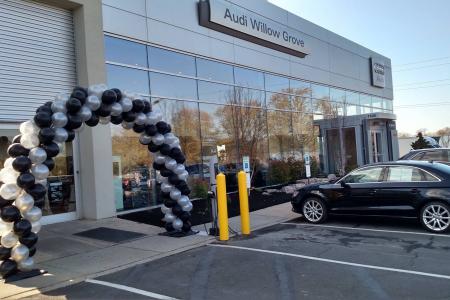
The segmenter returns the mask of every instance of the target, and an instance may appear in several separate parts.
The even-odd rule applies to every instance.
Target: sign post
[[[310,163],[311,159],[309,153],[306,153],[304,156],[304,162],[305,166],[306,176],[308,179],[308,185],[309,183],[309,179],[311,176],[311,172]]]

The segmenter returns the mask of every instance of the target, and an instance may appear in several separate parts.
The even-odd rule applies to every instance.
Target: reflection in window
[[[147,68],[148,67],[147,60],[147,52],[146,45],[141,44],[129,41],[108,36],[105,36],[105,57],[106,61],[116,62],[135,66]]]
[[[202,81],[198,80],[198,88],[199,98],[201,101],[205,101],[223,104],[230,103],[230,98],[234,98],[234,90],[233,86],[221,84]]]
[[[285,110],[289,110],[291,109],[290,96],[286,94],[283,94],[266,92],[266,99],[267,107],[276,109]]]
[[[376,108],[382,109],[383,107],[383,98],[377,97],[372,97],[372,105],[375,109]]]
[[[370,107],[362,106],[360,107],[361,113],[361,114],[365,114],[372,113],[372,108]]]
[[[347,91],[346,94],[346,103],[349,104],[353,104],[357,105],[361,104],[359,102],[360,95],[358,93],[352,92]]]
[[[289,79],[284,77],[269,74],[265,74],[265,89],[268,91],[287,93],[289,92]]]
[[[303,97],[311,97],[311,84],[309,83],[297,80],[289,80],[290,89],[290,93]]]
[[[312,97],[316,99],[323,100],[329,100],[330,98],[330,91],[329,87],[313,84],[311,85],[312,93]]]
[[[385,98],[383,102],[384,104],[384,109],[388,110],[390,112],[394,111],[393,110],[393,105],[392,100],[386,99]]]
[[[162,74],[158,73],[150,72],[150,79],[151,91],[152,95],[163,97],[173,98],[190,99],[197,99],[197,90],[196,81],[192,79],[185,78]]]
[[[360,97],[360,105],[365,106],[370,106],[368,107],[372,106],[372,97],[368,95],[364,94],[361,94]]]
[[[312,105],[311,98],[295,96],[291,96],[291,106],[293,111],[295,111],[305,113],[311,113],[313,110]]]
[[[111,65],[106,65],[107,73],[108,86],[125,90],[136,92],[142,94],[149,94],[148,72],[146,71],[124,67],[117,66]]]
[[[291,113],[287,112],[277,111],[268,111],[267,114],[268,125],[269,139],[269,149],[270,159],[286,159],[292,155],[292,126]]]
[[[332,88],[330,90],[330,100],[336,102],[345,103],[346,101],[346,94],[345,90],[338,89]]]
[[[265,104],[265,93],[262,91],[256,90],[240,87],[235,87],[234,92],[234,96],[231,98],[227,99],[227,104],[244,106],[248,106],[259,107]]]
[[[264,76],[262,72],[260,72],[248,69],[236,67],[234,67],[234,70],[235,84],[245,87],[260,89],[264,89]]]
[[[233,66],[225,64],[200,58],[196,58],[197,66],[197,77],[202,78],[209,80],[218,81],[234,84],[233,70]]]
[[[342,103],[331,102],[326,100],[322,100],[312,99],[313,101],[313,107],[314,113],[322,114],[328,116],[329,118],[333,118],[335,117],[344,115],[344,104]]]
[[[348,104],[347,106],[346,104],[346,115],[348,116],[357,115],[361,114],[361,111],[360,106],[352,104]]]
[[[159,48],[148,46],[148,57],[149,65],[150,69],[153,69],[161,71],[168,72],[180,75],[196,76],[195,58],[191,56],[175,52]]]

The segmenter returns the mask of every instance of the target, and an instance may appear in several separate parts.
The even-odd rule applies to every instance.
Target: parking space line
[[[284,222],[279,224],[288,225],[308,226],[315,227],[333,228],[340,229],[358,230],[363,231],[383,232],[392,233],[411,234],[415,235],[434,236],[448,238],[450,238],[450,235],[446,234],[439,234],[427,233],[408,231],[387,230],[379,229],[362,228],[356,227],[341,226],[329,225],[312,224],[308,223],[299,223],[288,222]]]
[[[92,279],[86,279],[85,282],[101,285],[114,288],[116,289],[123,290],[128,292],[150,297],[155,299],[166,300],[179,300],[179,299],[147,291],[127,286],[98,280]]]
[[[316,261],[331,263],[350,266],[379,270],[395,272],[429,277],[445,279],[450,280],[450,276],[448,275],[436,274],[410,270],[400,269],[371,265],[335,260],[318,257],[309,256],[291,253],[287,253],[283,252],[267,250],[261,249],[229,245],[213,244],[209,244],[206,246],[225,248],[242,250],[256,252],[273,254],[293,257]]]

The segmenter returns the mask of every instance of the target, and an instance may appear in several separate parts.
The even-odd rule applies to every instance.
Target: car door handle
[[[369,195],[375,195],[377,192],[377,190],[375,189],[370,189],[369,191]]]
[[[415,188],[413,188],[409,191],[412,193],[419,193],[419,189]]]

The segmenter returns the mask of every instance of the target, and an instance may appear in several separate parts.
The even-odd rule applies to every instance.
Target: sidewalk
[[[214,241],[214,237],[207,236],[203,225],[194,226],[196,230],[201,230],[200,234],[181,238],[174,238],[157,235],[165,230],[161,228],[149,225],[116,218],[111,218],[96,221],[88,220],[80,220],[44,226],[39,235],[38,250],[35,257],[36,267],[46,270],[47,274],[7,284],[0,283],[0,298],[19,298],[80,282],[86,279],[110,273],[136,265],[201,246]],[[298,217],[298,215],[292,212],[290,203],[287,203],[256,211],[251,213],[251,228],[254,230],[265,227]],[[74,234],[99,227],[129,231],[146,235],[120,243],[108,242],[96,239],[83,237]],[[230,228],[236,231],[240,231],[240,217],[229,218]],[[211,227],[207,223],[207,228]]]

